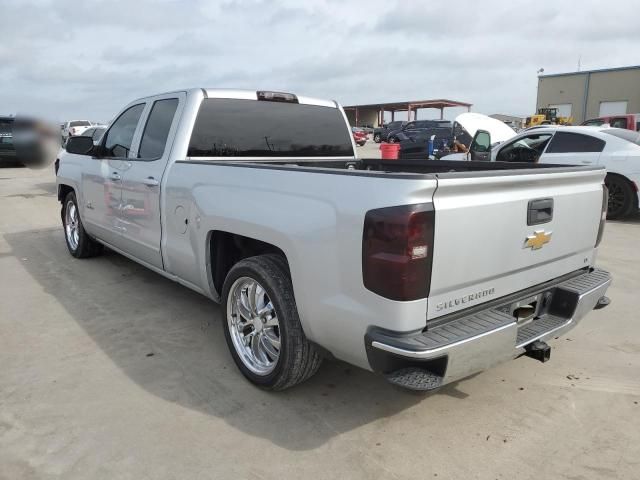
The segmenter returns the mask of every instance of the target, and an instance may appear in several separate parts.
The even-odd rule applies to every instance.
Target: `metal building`
[[[546,107],[557,107],[561,116],[573,117],[573,124],[579,124],[588,119],[603,116],[631,113],[640,113],[640,66],[623,67],[545,75],[540,75],[538,79],[537,108]]]
[[[473,104],[443,99],[436,99],[434,100],[424,100],[397,102],[370,104],[345,106],[343,107],[349,121],[352,126],[369,126],[378,127],[383,123],[385,112],[391,112],[391,121],[395,120],[395,114],[398,112],[407,112],[407,120],[417,120],[417,110],[428,108],[439,110],[441,120],[445,108],[465,107],[468,112]]]

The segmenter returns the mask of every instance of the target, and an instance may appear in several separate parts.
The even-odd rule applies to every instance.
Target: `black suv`
[[[408,122],[404,121],[393,121],[379,128],[375,128],[373,132],[373,138],[374,142],[379,143],[385,141],[387,141],[387,137],[390,132],[398,130],[402,128]]]
[[[388,133],[386,141],[393,143],[400,139],[399,134],[402,133],[406,137],[413,138],[418,136],[422,136],[429,131],[436,128],[447,128],[451,130],[453,127],[452,122],[448,120],[422,120],[418,121],[406,122],[402,127]]]
[[[14,117],[0,117],[0,162],[8,160],[15,161],[16,154],[13,142],[13,131]]]

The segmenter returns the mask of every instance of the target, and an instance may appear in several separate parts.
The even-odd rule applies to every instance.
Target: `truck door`
[[[143,127],[139,141],[135,144],[133,154],[128,161],[122,184],[122,208],[120,214],[120,220],[123,250],[148,264],[158,268],[163,268],[161,249],[161,184],[164,172],[168,162],[181,108],[186,98],[184,92],[155,97],[149,102],[142,119]]]
[[[122,179],[126,166],[131,146],[146,103],[141,103],[130,106],[121,113],[105,134],[102,144],[102,155],[98,158],[83,157],[82,182],[80,205],[82,220],[88,232],[100,239],[116,247],[120,247],[119,223],[122,195]]]

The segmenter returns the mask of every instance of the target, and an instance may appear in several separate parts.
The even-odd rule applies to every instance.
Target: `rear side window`
[[[155,159],[162,157],[167,141],[168,136],[178,104],[178,98],[172,98],[155,101],[148,118],[142,138],[138,154],[138,158]]]
[[[189,145],[188,156],[195,157],[209,156],[218,157],[292,157],[353,156],[352,139],[351,134],[339,109],[328,107],[254,100],[224,99],[205,99],[201,105]]]
[[[605,143],[603,140],[586,135],[566,132],[557,132],[553,137],[545,153],[579,153],[600,152],[604,149]]]
[[[136,128],[141,115],[144,108],[144,104],[139,104],[131,107],[122,113],[113,124],[106,135],[104,146],[106,151],[104,156],[111,157],[118,157],[127,158]]]

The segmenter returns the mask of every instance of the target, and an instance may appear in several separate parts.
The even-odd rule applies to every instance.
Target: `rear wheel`
[[[395,136],[390,136],[387,140],[388,143],[395,143],[397,139],[396,138]]]
[[[228,274],[223,287],[223,303],[226,317],[223,322],[225,337],[234,361],[243,374],[253,383],[261,387],[274,390],[283,390],[306,380],[318,370],[322,359],[312,344],[306,339],[300,323],[286,260],[280,255],[269,254],[248,258],[237,263]]]
[[[622,218],[630,214],[636,203],[634,200],[635,194],[629,182],[623,177],[616,175],[608,174],[605,179],[605,183],[608,189],[608,210],[607,219],[617,219]]]
[[[379,133],[375,133],[373,139],[375,143],[380,143],[381,141],[381,137]]]
[[[62,219],[67,247],[72,256],[79,258],[85,258],[99,255],[103,250],[103,246],[91,238],[85,231],[80,216],[76,196],[74,192],[69,192],[65,198],[62,208]]]

